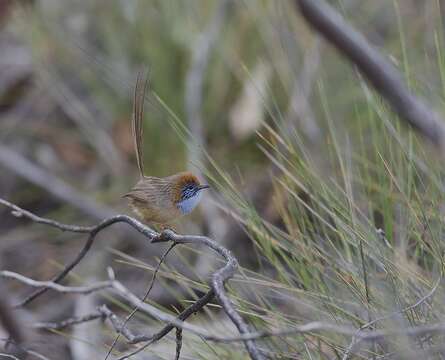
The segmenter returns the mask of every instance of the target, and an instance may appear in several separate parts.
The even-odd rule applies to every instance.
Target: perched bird
[[[142,160],[142,146],[144,101],[148,80],[145,81],[142,87],[139,73],[135,89],[133,109],[132,129],[137,163],[140,174],[140,179],[136,184],[131,191],[123,196],[129,199],[129,204],[134,213],[144,221],[157,224],[164,226],[170,222],[184,215],[189,213],[196,207],[200,200],[202,195],[202,191],[210,186],[201,184],[196,176],[189,172],[182,172],[167,177],[161,178],[150,176],[145,176]]]

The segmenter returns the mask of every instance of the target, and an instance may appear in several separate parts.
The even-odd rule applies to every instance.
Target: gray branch
[[[388,102],[399,116],[411,126],[444,151],[445,147],[445,127],[439,115],[427,104],[412,94],[408,89],[399,73],[386,58],[370,45],[366,39],[343,19],[334,9],[323,0],[295,0],[298,9],[310,25],[331,43],[346,57],[352,62],[375,88]]]
[[[116,223],[124,222],[131,226],[152,242],[172,242],[176,244],[192,244],[203,245],[212,249],[226,260],[225,266],[217,271],[212,275],[211,286],[213,292],[202,298],[198,302],[202,309],[215,295],[226,313],[241,333],[249,333],[248,326],[234,308],[225,292],[225,282],[234,275],[239,264],[230,251],[208,237],[188,235],[179,235],[170,230],[166,230],[159,234],[140,222],[126,215],[117,215],[104,220],[96,226],[87,227],[66,225],[49,219],[44,219],[5,200],[0,199],[0,203],[10,208],[16,216],[21,215],[41,223],[66,231],[89,233],[87,240],[80,252],[72,262],[64,267],[62,271],[49,282],[34,282],[29,279],[28,284],[42,287],[27,298],[17,306],[26,305],[50,288],[57,291],[68,289],[57,284],[83,259],[90,249],[98,233],[104,229]],[[142,301],[121,283],[114,279],[114,274],[110,270],[109,275],[112,289],[134,307],[147,314],[174,327],[189,331],[203,337],[207,336],[208,332],[194,325],[186,323],[179,317],[175,317],[159,310],[155,307]],[[252,340],[243,340],[250,355],[253,360],[264,359]],[[17,274],[16,279],[24,280]]]
[[[58,292],[65,293],[90,294],[99,290],[110,288],[113,284],[109,281],[101,282],[87,286],[65,286],[55,283],[51,281],[38,281],[30,279],[22,275],[9,271],[0,271],[0,277],[14,279],[27,285],[33,287],[42,288],[46,288],[54,290]]]

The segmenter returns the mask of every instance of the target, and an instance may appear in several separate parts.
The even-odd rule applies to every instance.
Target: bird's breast
[[[197,194],[187,199],[178,202],[177,205],[178,208],[181,212],[183,215],[190,213],[198,204],[201,198],[201,192],[198,192]]]

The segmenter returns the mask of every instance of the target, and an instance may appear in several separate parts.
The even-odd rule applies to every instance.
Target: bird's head
[[[183,214],[187,214],[191,212],[198,204],[201,198],[202,194],[202,190],[209,188],[209,185],[205,185],[201,184],[196,176],[189,172],[186,172],[175,175],[175,187],[175,201],[176,205]]]

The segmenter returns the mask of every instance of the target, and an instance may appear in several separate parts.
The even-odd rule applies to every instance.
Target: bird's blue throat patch
[[[202,191],[197,191],[195,194],[189,197],[184,199],[181,201],[177,203],[177,206],[182,213],[183,214],[187,214],[189,213],[196,207],[200,200],[202,195]]]

